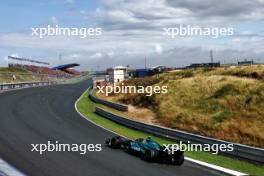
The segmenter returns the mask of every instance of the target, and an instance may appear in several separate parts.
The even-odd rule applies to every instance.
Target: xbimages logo
[[[179,25],[181,26],[173,27],[163,28],[164,33],[163,34],[164,36],[168,36],[172,38],[179,37],[198,36],[208,36],[215,39],[221,36],[230,36],[234,35],[234,29],[231,27],[203,27],[196,25]]]
[[[97,152],[102,151],[102,147],[101,144],[67,144],[59,143],[59,141],[55,141],[55,143],[54,143],[51,141],[47,141],[47,143],[43,144],[31,144],[31,152],[36,152],[40,154],[41,155],[45,153],[46,152],[78,152],[82,155],[86,154],[88,152]]]
[[[163,143],[164,151],[172,152],[172,154],[177,151],[179,150],[184,151],[199,151],[210,152],[213,154],[217,154],[221,152],[230,152],[234,151],[234,144],[232,143],[226,144],[222,143],[224,144],[198,144],[192,143],[189,141],[186,142],[188,143],[183,143],[181,140],[179,143],[171,144],[164,144]]]
[[[57,25],[53,26],[49,25],[47,27],[35,28],[31,28],[32,32],[31,36],[36,36],[40,38],[43,38],[47,36],[78,36],[81,38],[85,38],[93,36],[101,36],[102,34],[102,28],[84,28],[79,28],[71,27],[73,28],[65,27],[61,27]]]
[[[134,94],[136,93],[141,94],[145,94],[145,96],[151,96],[154,94],[164,94],[168,93],[168,86],[157,86],[159,85],[153,86],[140,86],[124,85],[124,83],[122,83],[118,85],[114,83],[113,86],[98,86],[97,85],[98,93],[106,94],[104,95],[108,96],[111,94],[120,94],[118,93],[125,94]]]

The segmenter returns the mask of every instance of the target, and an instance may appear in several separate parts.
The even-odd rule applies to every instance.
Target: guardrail
[[[25,88],[34,87],[43,86],[55,84],[52,82],[21,82],[19,83],[12,83],[0,84],[0,90],[9,90],[18,89]]]
[[[93,95],[93,91],[92,89],[89,93],[89,96],[91,100],[97,103],[99,103],[110,107],[120,111],[126,111],[128,110],[128,106],[122,104],[110,102],[96,97],[96,96]]]
[[[194,134],[178,130],[163,127],[155,125],[151,125],[136,121],[128,119],[124,117],[114,114],[103,109],[98,107],[97,106],[95,112],[100,115],[115,122],[128,127],[145,132],[155,135],[163,137],[177,141],[181,141],[185,143],[189,142],[193,144],[211,144],[209,145],[218,144],[223,144],[227,145],[229,144],[233,144],[234,150],[231,152],[219,152],[219,153],[237,158],[242,159],[259,164],[263,165],[264,163],[264,149],[260,148],[243,145],[242,144],[232,143],[225,141]]]

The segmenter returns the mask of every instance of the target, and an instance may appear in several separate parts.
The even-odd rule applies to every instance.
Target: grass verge
[[[175,142],[175,141],[168,140],[164,138],[159,137],[146,133],[142,132],[123,126],[105,118],[98,115],[94,113],[95,109],[95,108],[98,104],[95,103],[91,101],[88,97],[88,91],[86,91],[82,96],[77,103],[77,110],[87,118],[91,120],[97,124],[103,127],[113,131],[124,136],[134,139],[141,137],[144,137],[151,136],[157,141],[162,144],[176,143]],[[223,167],[246,173],[252,175],[260,176],[263,175],[264,171],[264,167],[263,166],[259,166],[243,161],[223,156],[218,155],[214,155],[206,152],[202,152],[186,151],[185,156],[198,160],[217,165]]]

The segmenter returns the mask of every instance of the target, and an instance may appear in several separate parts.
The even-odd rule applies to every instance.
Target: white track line
[[[1,175],[6,176],[27,176],[16,169],[12,166],[10,165],[6,162],[0,158],[0,176],[3,176]]]
[[[197,160],[187,157],[185,157],[186,160],[190,162],[198,165],[201,166],[208,168],[215,171],[229,175],[236,176],[246,176],[249,174],[247,174],[233,170],[222,167],[212,164],[207,163],[202,161]],[[126,138],[128,137],[126,137],[121,135],[102,126],[97,124],[88,118],[81,114],[77,108],[77,104],[82,97],[83,97],[86,92],[86,90],[77,100],[75,103],[75,109],[76,111],[79,115],[93,124],[102,128],[107,131],[123,137]]]
[[[229,169],[219,166],[211,164],[201,161],[197,160],[187,157],[185,157],[186,160],[195,164],[200,165],[207,168],[210,168],[219,172],[230,175],[235,176],[245,176],[249,174],[242,173],[234,170]]]

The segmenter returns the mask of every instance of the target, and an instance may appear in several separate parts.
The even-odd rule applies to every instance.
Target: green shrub
[[[220,88],[214,93],[213,98],[219,98],[223,97],[227,95],[233,95],[240,94],[240,91],[232,84],[227,84],[225,85]]]
[[[251,103],[253,98],[251,94],[250,94],[246,96],[245,100],[245,104],[248,105]]]
[[[175,72],[174,75],[177,76],[184,78],[187,78],[195,76],[194,75],[193,71],[194,72],[193,70],[183,70],[181,71]]]
[[[181,123],[182,123],[186,117],[186,114],[182,113],[178,114],[174,119],[173,117],[173,123],[178,123],[176,124]]]
[[[202,70],[205,74],[205,72],[209,72],[215,70],[212,68],[203,68]]]
[[[238,70],[233,70],[235,71],[228,71],[223,74],[224,75],[230,75],[240,77],[244,77],[256,79],[262,79],[263,77],[263,75],[261,73],[254,71]]]
[[[232,113],[228,110],[223,110],[225,111],[219,112],[215,115],[214,114],[213,118],[217,123],[220,123],[224,121],[230,117]]]

